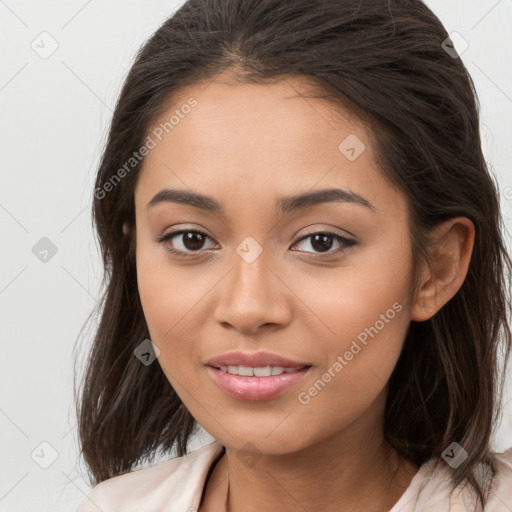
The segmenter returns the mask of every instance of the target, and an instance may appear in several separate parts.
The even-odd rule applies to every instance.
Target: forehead
[[[366,127],[361,121],[344,109],[335,105],[326,99],[326,93],[301,80],[288,78],[278,82],[263,84],[249,84],[239,82],[221,75],[209,82],[188,86],[175,95],[165,114],[155,123],[156,127],[165,125],[175,111],[178,115],[183,110],[189,112],[174,117],[172,129],[165,132],[162,138],[173,143],[175,153],[184,142],[188,149],[198,150],[200,155],[206,154],[211,157],[228,152],[232,158],[234,149],[243,157],[251,152],[259,154],[263,145],[266,150],[260,156],[271,155],[274,159],[279,151],[295,150],[285,156],[289,158],[296,156],[304,158],[318,156],[319,151],[327,156],[337,156],[339,143],[349,134],[357,134],[361,140],[367,139]],[[193,99],[196,104],[193,108],[186,107]]]
[[[174,97],[166,112],[154,122],[149,133],[156,143],[146,157],[137,183],[136,196],[146,203],[163,187],[177,186],[224,196],[227,200],[234,195],[252,200],[257,196],[267,198],[299,193],[315,188],[341,186],[367,197],[374,204],[400,200],[396,192],[379,172],[373,156],[369,132],[364,123],[348,111],[326,99],[318,89],[314,89],[306,82],[289,78],[279,82],[264,84],[246,84],[221,76],[213,80],[184,88]]]

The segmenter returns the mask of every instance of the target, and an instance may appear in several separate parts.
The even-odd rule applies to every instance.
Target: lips
[[[228,396],[235,399],[245,401],[267,401],[278,397],[296,386],[310,375],[314,368],[310,366],[288,373],[283,373],[279,375],[262,377],[233,375],[211,366],[206,366],[206,373],[219,388]]]
[[[269,366],[274,367],[278,367],[300,369],[306,367],[313,366],[308,362],[289,359],[279,355],[266,352],[247,353],[240,351],[235,352],[230,352],[211,359],[206,364],[209,366],[216,368],[231,366],[265,367]]]

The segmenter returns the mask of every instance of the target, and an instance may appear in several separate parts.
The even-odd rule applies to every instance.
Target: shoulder
[[[151,510],[158,510],[162,512],[186,511],[198,505],[209,468],[219,453],[224,449],[216,440],[185,455],[148,467],[111,478],[100,483],[93,488],[79,506],[76,512],[147,512]]]
[[[492,468],[482,463],[477,472],[480,482],[487,497],[484,512],[510,512],[512,509],[512,447],[501,453],[491,453],[492,463]],[[466,489],[461,483],[460,489],[455,492],[451,503],[459,506],[454,510],[460,510],[465,512],[475,510],[476,494],[473,489]]]
[[[512,508],[512,447],[501,453],[495,453],[493,465],[495,473],[491,481],[488,500],[485,509],[486,512],[509,512]]]
[[[423,464],[402,496],[390,512],[414,512],[418,511],[441,512],[475,512],[476,496],[472,489],[462,483],[454,490],[452,489],[451,474],[451,469],[439,460],[433,458]],[[479,468],[480,481],[488,491],[487,501],[484,512],[512,512],[512,447],[502,453],[492,453],[494,473],[489,467],[482,464]]]

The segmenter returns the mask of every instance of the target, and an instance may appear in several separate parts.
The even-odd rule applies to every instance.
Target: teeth
[[[254,376],[253,369],[254,368],[241,366],[237,368],[238,370],[238,375],[243,376]],[[231,366],[229,369],[230,373],[236,368]]]
[[[290,373],[296,371],[301,368],[295,368],[273,367],[269,366],[263,367],[252,367],[240,365],[238,366],[220,366],[220,370],[234,375],[245,376],[249,376],[264,377],[280,375],[284,373]]]

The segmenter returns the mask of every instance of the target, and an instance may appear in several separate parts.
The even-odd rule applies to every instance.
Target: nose
[[[256,334],[262,330],[271,330],[284,328],[290,323],[292,316],[292,301],[293,293],[285,283],[287,281],[275,271],[267,266],[263,258],[259,257],[250,264],[240,258],[235,261],[234,266],[225,278],[223,287],[220,292],[218,304],[215,310],[214,319],[226,329],[233,329],[246,334]]]

